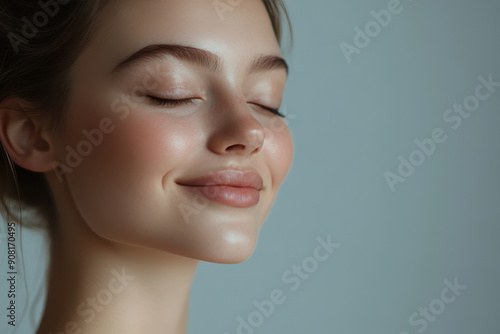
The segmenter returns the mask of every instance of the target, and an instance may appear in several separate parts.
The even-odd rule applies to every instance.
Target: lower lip
[[[192,186],[182,185],[187,188],[188,188],[195,193],[213,201],[235,207],[244,208],[255,206],[259,202],[260,196],[259,191],[253,188],[243,187],[236,187],[220,185],[202,186]]]

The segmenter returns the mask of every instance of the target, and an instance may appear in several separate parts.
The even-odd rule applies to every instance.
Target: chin
[[[256,248],[257,242],[257,236],[250,236],[246,234],[238,233],[234,232],[226,232],[223,237],[215,242],[204,244],[203,247],[197,248],[194,253],[190,254],[192,258],[202,261],[223,264],[235,264],[243,262],[250,258]]]
[[[242,245],[233,245],[227,246],[225,251],[221,253],[213,254],[213,256],[207,258],[202,261],[217,263],[222,264],[234,264],[241,263],[245,261],[250,258],[253,253],[255,249],[255,244],[249,245],[246,244]]]

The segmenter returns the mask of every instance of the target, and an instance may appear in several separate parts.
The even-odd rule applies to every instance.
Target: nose
[[[208,148],[215,153],[220,154],[228,154],[247,155],[254,154],[260,151],[263,145],[265,138],[265,130],[261,123],[254,116],[246,101],[239,101],[216,106],[216,109],[212,115],[216,115],[211,119],[212,125],[212,131],[208,140]]]

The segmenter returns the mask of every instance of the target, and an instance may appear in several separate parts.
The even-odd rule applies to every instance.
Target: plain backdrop
[[[261,233],[256,251],[246,262],[234,266],[201,262],[193,284],[189,325],[189,333],[232,334],[375,333],[379,334],[448,333],[498,333],[500,326],[500,268],[498,260],[500,253],[500,87],[479,88],[480,99],[474,96],[481,79],[500,82],[500,2],[496,0],[403,0],[399,1],[375,0],[340,1],[324,0],[287,0],[295,34],[293,49],[285,45],[284,54],[292,68],[283,105],[295,143],[294,162]],[[40,238],[25,231],[23,236],[24,252],[31,300],[43,279],[44,253]],[[6,324],[6,250],[2,239],[0,265],[0,333],[13,333]],[[27,317],[16,333],[33,333]],[[316,248],[329,239],[336,248]],[[42,297],[35,311],[36,322],[41,312]],[[456,112],[464,103],[470,111]]]

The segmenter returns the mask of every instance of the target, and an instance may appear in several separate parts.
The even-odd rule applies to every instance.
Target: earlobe
[[[48,172],[54,169],[51,164],[54,160],[53,146],[43,124],[37,119],[31,118],[24,113],[19,103],[12,104],[12,101],[3,101],[0,105],[0,139],[5,149],[13,161],[18,165],[28,170],[36,172]]]

